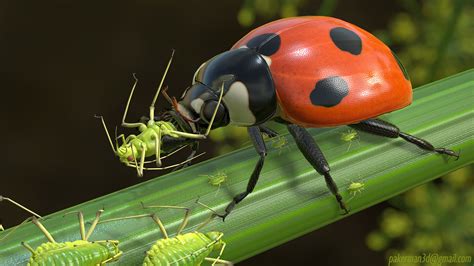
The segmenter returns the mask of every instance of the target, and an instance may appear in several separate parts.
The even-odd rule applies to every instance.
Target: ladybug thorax
[[[272,77],[269,67],[263,57],[253,49],[247,48],[241,48],[222,53],[207,61],[198,68],[193,79],[193,85],[184,93],[178,107],[180,112],[194,120],[198,120],[200,124],[208,124],[214,112],[217,108],[216,116],[213,124],[213,128],[224,126],[228,124],[243,126],[251,126],[265,122],[275,114],[276,108],[276,94]],[[221,104],[217,107],[217,105],[222,87],[224,91]]]

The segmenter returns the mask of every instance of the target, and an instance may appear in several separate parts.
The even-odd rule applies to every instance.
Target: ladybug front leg
[[[332,178],[330,174],[330,168],[322,152],[310,134],[304,128],[294,124],[288,124],[287,127],[288,130],[295,140],[297,145],[299,149],[307,160],[315,169],[318,173],[324,176],[327,186],[331,192],[336,198],[338,202],[341,209],[345,211],[345,215],[349,212],[346,207],[345,203],[343,201],[342,196],[338,192],[338,188],[336,184]]]
[[[422,139],[400,131],[398,127],[388,122],[384,121],[380,119],[369,119],[356,124],[350,125],[350,126],[363,131],[377,135],[393,138],[400,137],[407,141],[416,145],[422,149],[434,152],[441,154],[445,154],[449,156],[453,156],[459,159],[459,154],[451,150],[444,148],[435,148],[432,144],[427,141]]]
[[[259,126],[253,126],[248,128],[248,133],[256,150],[260,157],[256,165],[248,182],[247,186],[246,191],[237,195],[233,199],[228,205],[225,210],[225,215],[217,215],[224,220],[228,214],[232,211],[236,204],[240,202],[248,195],[253,191],[260,175],[261,169],[263,168],[265,157],[267,153],[265,143],[261,134]]]

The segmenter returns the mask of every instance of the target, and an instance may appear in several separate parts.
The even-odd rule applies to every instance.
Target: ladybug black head
[[[194,120],[198,119],[200,125],[208,125],[214,112],[217,107],[217,113],[213,124],[213,128],[221,127],[230,123],[238,125],[243,125],[248,126],[261,123],[269,119],[274,113],[276,109],[276,96],[270,70],[262,56],[252,49],[246,48],[242,48],[221,53],[209,60],[200,66],[196,72],[193,79],[193,84],[183,95],[179,103],[180,111]],[[221,105],[217,106],[222,85],[224,90]]]

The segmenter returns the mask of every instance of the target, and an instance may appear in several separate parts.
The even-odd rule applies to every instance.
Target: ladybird
[[[174,100],[173,109],[166,112],[164,116],[180,127],[186,134],[181,134],[184,146],[190,138],[196,141],[204,138],[211,129],[231,125],[247,127],[249,135],[260,157],[250,177],[246,190],[235,196],[220,216],[224,219],[234,207],[253,191],[257,183],[267,152],[262,133],[272,136],[277,134],[263,124],[271,120],[285,124],[303,155],[319,174],[323,176],[330,191],[335,197],[340,207],[345,213],[349,212],[330,173],[330,168],[322,152],[306,128],[311,127],[328,127],[348,125],[358,130],[390,138],[401,138],[425,150],[456,157],[459,153],[443,148],[436,148],[429,142],[401,131],[394,125],[377,118],[379,115],[403,108],[412,103],[412,87],[407,72],[398,58],[385,44],[368,32],[347,22],[331,17],[312,16],[281,19],[264,25],[253,30],[234,44],[231,49],[215,56],[201,65],[194,74],[192,85],[183,94],[179,101]],[[175,138],[174,145],[180,141]]]

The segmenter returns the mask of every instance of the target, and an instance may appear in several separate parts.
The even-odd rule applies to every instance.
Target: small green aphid
[[[271,138],[271,146],[275,149],[279,149],[278,154],[281,155],[283,148],[288,148],[288,141],[286,137],[284,136],[279,135],[276,137]]]
[[[208,178],[208,183],[213,186],[217,186],[219,188],[216,190],[216,194],[217,194],[222,184],[225,183],[228,177],[226,173],[223,171],[219,171],[215,174],[207,175],[201,175]]]
[[[349,193],[352,197],[347,201],[349,201],[357,195],[355,194],[361,193],[365,188],[365,184],[360,182],[352,182],[352,180],[347,189]]]
[[[142,207],[146,209],[153,208],[164,208],[184,210],[185,212],[183,219],[174,237],[169,237],[164,225],[160,219],[155,213],[115,218],[102,221],[101,223],[126,219],[147,218],[152,218],[158,226],[163,236],[163,238],[156,241],[154,245],[146,252],[146,256],[143,262],[143,266],[160,265],[193,266],[201,265],[205,261],[212,262],[212,265],[219,264],[233,265],[232,262],[220,259],[227,244],[222,240],[223,234],[222,232],[213,231],[204,233],[198,231],[214,218],[215,214],[201,224],[195,232],[181,234],[189,221],[190,209],[185,207],[177,206],[144,206],[142,202]],[[208,257],[212,251],[220,251],[217,258]]]
[[[353,141],[359,141],[359,136],[357,131],[353,129],[349,129],[345,132],[342,132],[341,135],[340,139],[345,142],[349,142],[349,144],[347,150],[348,151],[349,151]]]

